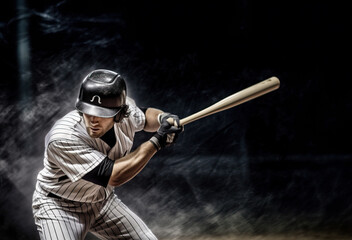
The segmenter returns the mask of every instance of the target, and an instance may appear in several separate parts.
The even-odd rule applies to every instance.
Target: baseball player
[[[146,239],[153,240],[157,238],[141,219],[127,207],[121,201],[114,192],[114,187],[122,185],[138,174],[146,165],[156,152],[174,143],[178,136],[183,130],[179,123],[178,116],[153,108],[139,108],[131,98],[127,97],[125,80],[115,72],[103,69],[98,69],[88,74],[82,82],[75,109],[57,121],[45,137],[44,167],[38,174],[32,203],[34,219],[41,239],[84,239],[88,231],[101,239]],[[133,142],[135,132],[142,130],[155,133],[151,139],[143,143],[134,151],[130,152]],[[170,119],[173,125],[169,123]]]

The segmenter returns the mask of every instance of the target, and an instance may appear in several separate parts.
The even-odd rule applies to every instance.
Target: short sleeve
[[[58,166],[69,178],[73,182],[74,182],[80,179],[87,173],[96,167],[99,163],[103,161],[106,155],[99,151],[91,147],[86,143],[81,140],[65,139],[63,140],[56,140],[52,142],[48,145],[47,152],[48,160],[52,162]]]
[[[127,103],[129,106],[130,113],[129,120],[133,125],[135,130],[136,131],[140,131],[144,129],[145,123],[145,115],[141,109],[137,107],[133,99],[129,98],[127,99]]]

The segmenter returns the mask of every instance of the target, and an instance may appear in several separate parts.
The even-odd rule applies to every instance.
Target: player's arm
[[[162,113],[160,110],[148,108],[146,112],[146,119],[147,123],[145,126],[150,130],[157,129],[157,131],[154,135],[149,141],[145,142],[139,146],[136,150],[125,156],[121,158],[116,160],[113,166],[112,173],[109,180],[109,185],[115,186],[119,186],[127,182],[137,175],[146,165],[149,161],[154,155],[157,151],[173,143],[176,139],[178,134],[184,129],[176,123],[177,126],[172,126],[166,121],[170,117],[174,118],[177,123],[179,123],[179,119],[176,115],[172,115],[168,113]],[[160,120],[158,122],[158,116]]]
[[[102,161],[93,169],[82,177],[83,179],[104,187],[107,187],[108,184],[114,186],[119,186],[131,179],[141,171],[152,157],[157,151],[156,147],[154,146],[152,142],[148,141],[140,146],[133,152],[119,159],[115,160],[110,159],[107,157]]]
[[[147,108],[145,111],[145,122],[144,131],[149,132],[156,132],[160,126],[160,123],[158,119],[159,114],[161,114],[164,112],[160,110],[155,108]]]
[[[134,177],[142,170],[157,151],[153,144],[149,141],[142,144],[134,151],[121,158],[116,160],[113,166],[111,175],[108,184],[114,186],[120,186],[130,180]]]

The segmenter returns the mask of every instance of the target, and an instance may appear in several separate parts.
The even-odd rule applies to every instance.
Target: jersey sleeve
[[[134,100],[130,98],[127,98],[127,103],[129,107],[130,113],[129,120],[132,124],[134,127],[135,131],[140,131],[144,129],[145,123],[145,115],[143,111],[139,108],[136,105]]]
[[[106,157],[106,155],[99,151],[91,147],[86,143],[81,140],[71,139],[65,139],[63,140],[56,140],[50,143],[47,148],[47,152],[48,160],[58,166],[69,178],[73,182],[74,182],[82,178],[84,175],[92,170],[102,162]]]

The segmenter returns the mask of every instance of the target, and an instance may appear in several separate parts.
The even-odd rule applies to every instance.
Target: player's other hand
[[[160,124],[159,128],[155,134],[151,139],[151,140],[157,148],[159,150],[176,142],[177,139],[179,134],[184,130],[183,126],[180,125],[180,120],[178,116],[170,113],[163,113],[158,116],[158,120]],[[170,122],[174,122],[171,125]]]

